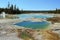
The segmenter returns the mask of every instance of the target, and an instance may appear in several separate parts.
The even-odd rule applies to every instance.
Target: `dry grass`
[[[43,32],[43,39],[46,40],[60,40],[60,38],[58,34],[51,31],[47,31]]]
[[[39,35],[43,35],[42,40],[60,40],[60,38],[58,34],[53,32],[51,31],[53,30],[44,30],[40,31],[42,33]],[[18,37],[21,38],[22,29],[17,29]],[[30,40],[30,38],[26,38],[25,40]],[[29,34],[28,32],[27,36]]]
[[[16,29],[18,39],[19,37],[20,39],[21,32],[22,34],[22,29]]]

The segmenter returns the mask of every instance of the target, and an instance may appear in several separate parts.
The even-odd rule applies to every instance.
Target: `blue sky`
[[[15,3],[18,8],[19,6],[19,9],[28,10],[52,10],[57,8],[60,9],[60,0],[0,0],[0,7],[5,7],[3,8],[7,7],[9,1],[11,5],[12,4],[15,5]]]

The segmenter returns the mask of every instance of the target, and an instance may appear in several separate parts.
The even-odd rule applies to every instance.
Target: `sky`
[[[28,10],[53,10],[57,8],[58,9],[60,9],[60,0],[0,0],[0,7],[2,8],[6,8],[8,4],[9,1],[10,4],[17,5],[15,6],[19,7],[19,9]]]

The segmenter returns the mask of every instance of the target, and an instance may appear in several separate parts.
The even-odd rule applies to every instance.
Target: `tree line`
[[[8,14],[18,14],[29,13],[50,13],[59,14],[60,13],[60,9],[55,8],[57,9],[55,10],[45,10],[41,11],[43,10],[38,11],[37,9],[37,11],[27,10],[21,10],[17,7],[15,6],[17,5],[11,5],[11,7],[9,3],[7,8],[0,8],[0,13],[4,12]]]
[[[0,8],[0,13],[4,12],[8,14],[20,14],[21,12],[18,7],[17,9],[15,4],[15,6],[13,5],[9,6],[9,4],[7,8]]]
[[[57,10],[49,10],[37,11],[30,11],[32,10],[28,11],[29,10],[22,11],[22,13],[50,13],[59,14],[60,13],[60,9],[55,9]]]

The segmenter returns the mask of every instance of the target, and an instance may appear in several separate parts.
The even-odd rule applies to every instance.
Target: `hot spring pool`
[[[20,14],[16,16],[20,17],[18,18],[24,20],[30,18],[50,18],[54,16],[54,14],[40,14],[36,13],[38,14]]]
[[[49,23],[45,21],[39,22],[34,22],[28,21],[25,21],[17,23],[14,25],[21,26],[27,28],[38,29],[43,29],[48,28],[50,23]]]

